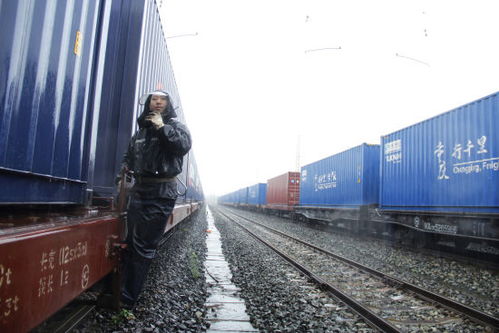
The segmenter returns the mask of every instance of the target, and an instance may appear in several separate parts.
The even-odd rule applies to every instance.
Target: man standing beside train
[[[143,96],[141,99],[144,109],[138,120],[139,129],[132,138],[123,160],[123,168],[127,171],[132,171],[136,182],[130,191],[130,200],[127,212],[128,229],[127,240],[127,248],[124,260],[121,301],[123,307],[132,309],[143,287],[150,264],[156,253],[157,247],[162,236],[167,222],[173,210],[178,193],[177,188],[176,176],[181,173],[183,164],[183,156],[187,154],[191,147],[191,136],[186,126],[175,119],[176,114],[170,97],[166,91],[157,90]]]

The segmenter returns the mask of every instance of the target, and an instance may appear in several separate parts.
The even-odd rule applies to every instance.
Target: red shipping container
[[[300,172],[288,172],[284,174],[273,178],[267,181],[267,208],[282,210],[292,210],[295,205],[299,204]]]

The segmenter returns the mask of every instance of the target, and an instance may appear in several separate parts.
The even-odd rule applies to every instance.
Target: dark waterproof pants
[[[175,199],[169,199],[160,198],[150,199],[142,199],[132,195],[127,214],[128,228],[127,243],[128,245],[124,260],[123,270],[122,293],[122,301],[127,304],[131,305],[136,302],[144,284],[150,264],[156,253],[156,249],[163,234],[168,219],[171,214],[175,204]]]

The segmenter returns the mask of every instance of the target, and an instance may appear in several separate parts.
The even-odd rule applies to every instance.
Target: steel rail
[[[79,304],[70,304],[65,307],[67,308],[62,308],[59,312],[55,314],[55,318],[49,318],[48,325],[35,328],[34,332],[41,333],[68,333],[72,331],[75,327],[86,319],[90,313],[94,310],[96,306],[88,303],[89,302],[85,301]]]
[[[255,221],[235,213],[231,212],[233,214],[252,223],[257,224],[276,233],[294,240],[302,244],[310,247],[316,250],[364,271],[412,292],[427,300],[436,302],[446,308],[459,313],[480,324],[487,326],[491,326],[496,329],[499,329],[499,319],[479,310],[470,307],[464,304],[434,293],[428,290],[384,273],[361,264],[357,262],[334,253],[299,239]]]
[[[229,216],[219,210],[218,212],[231,221],[235,223],[241,228],[247,232],[256,239],[264,244],[275,252],[280,256],[306,275],[315,282],[322,288],[330,292],[358,314],[371,326],[386,333],[397,332],[401,332],[401,330],[375,313],[335,287],[319,277],[275,247]]]

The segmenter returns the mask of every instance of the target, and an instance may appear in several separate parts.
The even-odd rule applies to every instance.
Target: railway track
[[[347,229],[330,225],[323,221],[318,221],[318,224],[308,224],[309,228],[311,226],[318,230],[323,230],[329,232],[333,231],[337,233],[353,237],[369,240],[386,242],[395,248],[412,251],[417,247],[418,252],[424,254],[446,258],[465,264],[470,264],[488,269],[499,270],[499,254],[490,253],[477,251],[478,250],[465,250],[460,248],[456,248],[451,242],[436,244],[427,240],[424,246],[419,246],[410,241],[400,240],[396,241],[388,236],[377,234],[365,234],[359,235]],[[409,240],[411,237],[407,237]]]
[[[74,301],[62,309],[47,321],[32,331],[34,333],[63,333],[70,332],[77,326],[86,319],[95,308],[96,307],[95,302],[90,302],[88,301],[84,302]]]
[[[386,332],[410,332],[423,327],[440,329],[444,331],[454,326],[465,327],[471,331],[484,332],[497,330],[499,326],[499,319],[465,305],[370,268],[349,259],[345,258],[249,219],[231,212],[231,216],[223,212],[218,212],[232,221],[272,249],[289,262],[337,297],[366,319],[372,326]]]

